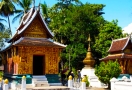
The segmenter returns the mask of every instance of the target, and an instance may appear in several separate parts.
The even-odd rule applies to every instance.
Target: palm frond
[[[0,21],[8,22],[4,19],[1,19],[0,17]]]
[[[0,24],[0,32],[3,32],[5,30],[5,26],[1,23]]]
[[[24,13],[25,12],[22,12],[20,13],[13,18],[12,23],[14,23],[17,19],[22,17]]]

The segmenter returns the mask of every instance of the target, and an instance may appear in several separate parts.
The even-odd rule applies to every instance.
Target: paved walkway
[[[104,88],[100,88],[90,87],[92,88],[87,88],[87,90],[108,90],[110,89]]]
[[[71,90],[66,86],[51,86],[47,87],[27,87],[27,89],[25,90]],[[108,90],[110,89],[102,88],[97,88],[93,87],[89,87],[85,90]],[[19,86],[17,89],[17,90],[21,90]],[[8,90],[12,90],[14,89],[10,89]],[[75,89],[74,88],[74,90],[75,90]]]

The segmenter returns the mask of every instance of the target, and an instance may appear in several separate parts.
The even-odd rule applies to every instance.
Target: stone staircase
[[[47,79],[45,75],[40,75],[42,76],[33,76],[32,79],[32,86],[35,87],[49,87],[49,85]]]

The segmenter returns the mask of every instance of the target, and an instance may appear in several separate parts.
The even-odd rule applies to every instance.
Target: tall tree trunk
[[[9,15],[8,16],[8,21],[10,32],[12,38],[12,33],[11,28]]]

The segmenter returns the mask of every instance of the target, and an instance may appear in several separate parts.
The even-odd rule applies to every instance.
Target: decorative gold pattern
[[[41,55],[45,56],[44,61],[44,69],[43,74],[58,74],[58,66],[60,59],[60,53],[62,49],[54,47],[40,47],[34,46],[36,47],[32,46],[12,46],[11,49],[7,50],[5,55],[8,55],[6,56],[5,56],[4,61],[7,61],[7,73],[20,74],[33,74],[33,56],[36,55]],[[28,27],[25,31],[23,35],[26,37],[43,38],[50,38],[46,30],[44,29],[46,29],[42,24],[38,17],[28,26]],[[11,54],[9,58],[8,52],[10,53],[11,51]],[[11,70],[12,68],[12,72],[10,72]],[[4,54],[3,55],[4,57]]]
[[[43,38],[47,38],[47,34],[46,31],[43,26],[39,19],[40,18],[36,18],[30,25],[27,29],[25,33],[24,34],[25,37],[30,37]]]
[[[126,49],[125,48],[124,53],[131,53],[131,50],[130,49]]]
[[[32,74],[33,72],[33,55],[44,55],[45,57],[45,62],[44,66],[45,64],[44,70],[45,74],[57,74],[58,72],[58,65],[60,58],[59,59],[60,50],[62,49],[56,48],[51,48],[47,47],[49,48],[39,47],[19,47],[20,59],[21,57],[20,62],[18,66],[18,74]]]

